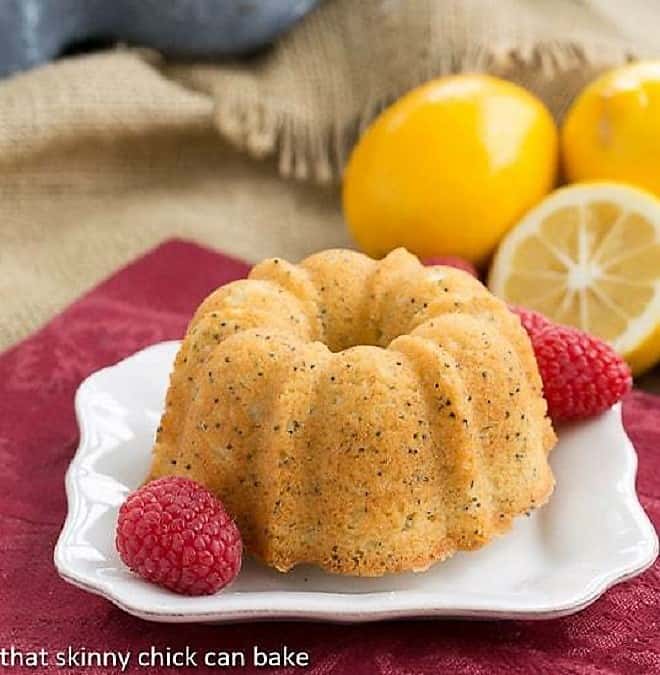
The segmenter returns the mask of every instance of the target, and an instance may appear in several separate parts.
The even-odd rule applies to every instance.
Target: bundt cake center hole
[[[353,335],[347,334],[337,338],[333,339],[332,335],[327,334],[331,331],[326,331],[326,335],[322,341],[329,351],[336,354],[355,348],[364,347],[373,347],[381,349],[386,349],[389,345],[399,335],[396,335],[390,338],[383,335],[382,331],[378,330],[372,335]]]

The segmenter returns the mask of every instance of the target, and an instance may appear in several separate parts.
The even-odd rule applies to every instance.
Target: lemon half
[[[627,360],[635,374],[639,374],[660,360],[660,201],[649,193],[623,184],[611,183],[584,183],[558,189],[532,210],[512,229],[501,243],[491,267],[489,286],[494,293],[509,302],[540,311],[557,322],[576,326],[606,340]]]

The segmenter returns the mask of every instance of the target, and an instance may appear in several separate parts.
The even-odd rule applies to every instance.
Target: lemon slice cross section
[[[555,321],[581,328],[607,341],[627,360],[635,374],[639,374],[660,360],[660,201],[649,193],[624,184],[599,182],[572,185],[555,191],[527,214],[507,235],[501,243],[492,264],[489,281],[491,291],[509,302],[540,311]]]

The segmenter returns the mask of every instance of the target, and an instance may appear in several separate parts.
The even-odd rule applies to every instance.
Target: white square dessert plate
[[[557,485],[550,502],[527,518],[518,518],[511,532],[477,552],[461,553],[423,573],[391,575],[376,579],[333,576],[305,566],[284,575],[247,558],[236,582],[213,597],[183,597],[143,581],[123,566],[113,544],[117,510],[129,492],[139,486],[147,473],[155,430],[159,422],[170,371],[179,342],[166,342],[147,348],[113,366],[94,373],[81,384],[76,397],[76,411],[80,429],[80,445],[65,477],[69,511],[54,552],[55,565],[63,579],[106,598],[129,613],[151,620],[169,622],[214,622],[281,618],[339,621],[365,621],[407,617],[549,618],[573,613],[589,605],[611,586],[639,574],[653,563],[658,553],[658,537],[635,495],[636,454],[622,426],[620,405],[594,419],[559,429],[559,446],[550,454]]]

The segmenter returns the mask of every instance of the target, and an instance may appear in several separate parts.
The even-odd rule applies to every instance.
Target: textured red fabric
[[[0,356],[0,648],[14,645],[24,650],[45,648],[52,652],[68,647],[107,650],[190,647],[200,651],[217,650],[288,647],[310,651],[312,673],[491,673],[660,673],[660,564],[634,580],[617,586],[587,610],[571,617],[541,622],[409,621],[347,626],[292,623],[237,624],[228,626],[168,625],[145,622],[129,616],[106,601],[72,587],[58,578],[52,563],[53,548],[65,514],[64,473],[78,442],[72,399],[78,383],[92,371],[116,361],[150,343],[180,336],[194,307],[211,288],[247,273],[246,265],[185,242],[173,240],[123,270],[81,299],[34,336]],[[657,528],[660,523],[660,399],[635,390],[624,403],[624,422],[640,456],[638,486],[642,502]],[[101,673],[113,671],[75,669],[61,672]],[[150,672],[189,672],[184,668]],[[42,672],[17,668],[9,672]],[[148,672],[135,666],[127,672]]]

